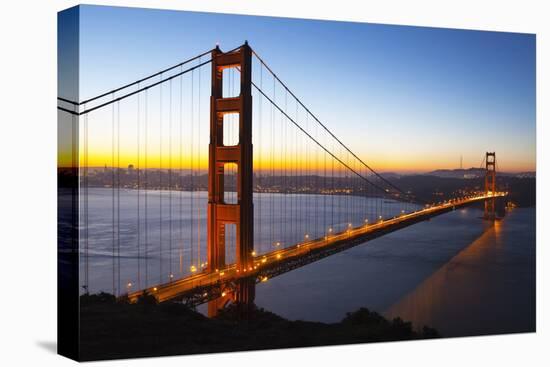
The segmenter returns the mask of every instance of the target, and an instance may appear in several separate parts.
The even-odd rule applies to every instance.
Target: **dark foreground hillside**
[[[262,309],[255,308],[245,321],[239,318],[236,306],[228,307],[216,318],[210,319],[184,305],[175,303],[157,304],[146,300],[137,304],[117,303],[111,295],[102,294],[81,297],[81,359],[86,360],[170,355],[296,347],[418,339],[439,337],[438,333],[433,329],[425,327],[420,331],[413,331],[411,324],[398,318],[390,321],[376,313],[363,308],[347,315],[341,322],[332,324],[300,321],[290,321]]]

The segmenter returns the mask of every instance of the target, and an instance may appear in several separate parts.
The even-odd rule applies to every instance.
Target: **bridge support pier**
[[[252,309],[254,305],[256,283],[255,278],[251,277],[242,278],[237,281],[237,288],[234,295],[234,301],[237,305],[239,309],[241,316],[249,313]]]
[[[218,315],[220,309],[223,309],[228,303],[232,301],[232,295],[228,294],[215,299],[208,302],[208,317],[212,318]]]
[[[254,306],[255,292],[256,282],[254,277],[244,277],[236,280],[235,289],[231,292],[229,292],[216,299],[212,300],[208,302],[208,317],[214,317],[218,315],[220,309],[223,309],[229,302],[233,302],[236,305],[239,318],[245,319]]]

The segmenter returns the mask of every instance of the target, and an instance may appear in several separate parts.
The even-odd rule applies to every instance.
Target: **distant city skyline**
[[[479,167],[485,151],[496,151],[500,170],[512,172],[536,171],[535,35],[327,21],[83,5],[80,9],[80,96],[82,100],[157,71],[219,44],[226,51],[247,40],[318,117],[359,156],[379,171],[405,173],[458,168]],[[100,141],[109,129],[97,130],[90,135],[96,139],[89,161],[89,166],[103,166],[111,161],[110,138]],[[208,105],[205,98],[201,123],[201,158],[195,157],[195,168],[207,168]],[[167,165],[167,157],[150,148],[149,168]],[[133,150],[121,151],[121,168],[136,163]],[[90,115],[90,124],[103,117]],[[208,85],[201,94],[209,95]],[[178,158],[174,158],[175,169],[179,164]],[[201,74],[208,77],[207,67]],[[190,160],[186,155],[182,164]]]

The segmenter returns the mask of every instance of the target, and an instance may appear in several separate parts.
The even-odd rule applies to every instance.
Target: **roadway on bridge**
[[[158,302],[162,302],[181,297],[188,293],[192,293],[199,289],[205,292],[202,296],[206,302],[213,295],[208,295],[208,288],[231,280],[247,277],[256,277],[258,281],[267,281],[268,277],[261,275],[263,269],[284,264],[284,262],[306,256],[312,252],[331,248],[346,242],[351,242],[363,237],[397,227],[401,227],[445,213],[456,208],[498,197],[503,197],[508,194],[500,191],[493,194],[472,196],[452,200],[429,206],[417,211],[372,223],[367,223],[361,226],[348,229],[338,233],[328,233],[325,237],[302,242],[295,245],[270,252],[270,253],[254,256],[253,266],[242,271],[237,270],[234,264],[211,272],[205,271],[160,285],[154,286],[127,294],[129,301],[134,302],[145,292],[154,296]]]

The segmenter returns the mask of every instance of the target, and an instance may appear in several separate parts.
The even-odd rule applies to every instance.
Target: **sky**
[[[231,49],[247,41],[320,120],[365,161],[380,171],[421,172],[442,168],[458,168],[462,157],[464,167],[479,167],[485,151],[496,151],[500,171],[535,171],[536,87],[536,39],[536,35],[342,22],[96,6],[81,6],[79,29],[79,99],[83,100],[177,63],[219,44],[223,51]],[[60,59],[71,49],[60,37]]]

